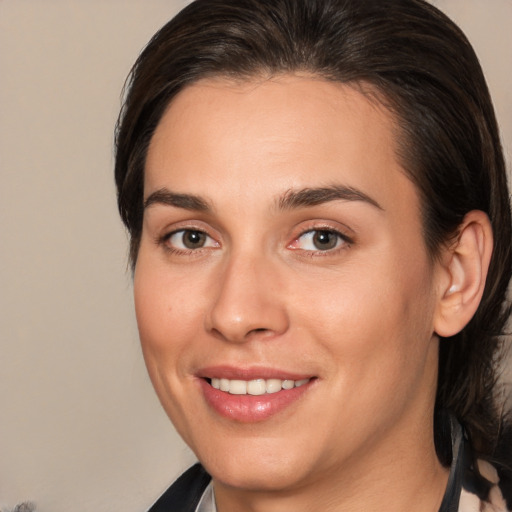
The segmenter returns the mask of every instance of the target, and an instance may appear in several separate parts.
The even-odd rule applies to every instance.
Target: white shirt
[[[213,483],[211,480],[204,492],[198,505],[195,512],[217,512],[214,495],[213,488]]]

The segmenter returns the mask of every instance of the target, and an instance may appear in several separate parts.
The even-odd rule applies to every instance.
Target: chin
[[[303,469],[315,465],[313,461],[309,461],[304,458],[309,450],[290,446],[284,439],[272,439],[272,442],[263,443],[259,440],[248,438],[237,443],[233,441],[228,449],[214,450],[209,449],[207,453],[197,453],[199,459],[205,468],[214,480],[228,487],[252,491],[280,491],[292,488],[307,477],[307,470]]]
[[[297,473],[294,466],[281,463],[278,464],[274,461],[259,461],[256,463],[252,460],[246,461],[220,464],[206,465],[206,469],[211,475],[214,480],[225,486],[242,490],[249,491],[269,492],[282,491],[294,487],[301,478]]]

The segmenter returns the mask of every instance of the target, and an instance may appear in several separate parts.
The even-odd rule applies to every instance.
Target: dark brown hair
[[[149,142],[166,108],[179,91],[195,81],[212,76],[232,77],[238,80],[287,73],[307,72],[328,80],[360,86],[375,91],[377,99],[391,111],[396,119],[398,152],[402,165],[420,193],[425,241],[430,254],[434,259],[440,246],[454,236],[466,213],[477,208],[489,214],[495,235],[494,250],[484,295],[476,315],[461,333],[441,341],[436,409],[451,409],[465,425],[478,452],[490,458],[499,456],[495,451],[501,423],[493,397],[496,384],[496,361],[500,348],[500,337],[509,313],[505,298],[511,274],[511,218],[505,167],[496,120],[486,83],[476,55],[460,29],[436,8],[420,0],[198,0],[188,6],[156,34],[138,58],[129,78],[125,102],[117,125],[115,174],[120,214],[131,235],[130,261],[135,265],[142,230],[144,165]]]

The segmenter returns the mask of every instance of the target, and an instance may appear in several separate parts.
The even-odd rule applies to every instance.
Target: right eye
[[[305,233],[300,236],[297,241],[297,248],[310,251],[329,251],[337,248],[346,242],[346,237],[344,237],[339,233],[333,230],[321,229],[312,230]]]
[[[182,229],[172,233],[166,237],[166,244],[172,249],[187,251],[211,247],[218,247],[218,243],[214,241],[211,237],[204,232],[199,230],[189,229]]]

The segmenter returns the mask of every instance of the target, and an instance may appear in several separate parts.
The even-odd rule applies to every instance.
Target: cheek
[[[134,293],[136,317],[143,345],[151,345],[154,350],[162,351],[179,342],[182,337],[188,330],[199,327],[198,317],[201,317],[202,301],[204,290],[197,287],[201,284],[201,280],[188,275],[184,277],[183,272],[171,272],[165,262],[161,262],[156,258],[146,258],[141,254],[138,261],[134,277]]]
[[[181,383],[189,377],[188,348],[190,344],[190,339],[194,339],[199,323],[191,313],[191,306],[194,302],[193,297],[174,286],[173,279],[155,263],[139,257],[134,278],[134,294],[136,315],[143,355],[149,376],[163,407],[181,434],[186,440],[187,430],[184,419],[186,415],[182,405],[189,403]]]
[[[134,279],[134,291],[135,309],[140,338],[144,349],[151,347],[158,350],[159,344],[165,339],[165,335],[167,319],[167,312],[171,307],[168,301],[168,295],[166,292],[166,284],[158,278],[157,274],[151,270],[149,266],[145,264],[143,258],[139,258],[136,269]]]
[[[347,268],[333,279],[319,280],[304,283],[299,306],[295,312],[298,322],[307,322],[309,331],[314,332],[317,340],[337,363],[340,368],[345,368],[347,376],[361,377],[361,382],[373,382],[377,379],[394,378],[403,371],[414,377],[409,369],[423,364],[430,345],[434,304],[429,264],[422,255],[407,255],[393,252],[386,258],[381,250],[380,258],[374,255]],[[372,378],[362,380],[363,374]]]
[[[187,337],[193,336],[193,323],[187,321],[191,315],[185,311],[190,308],[189,294],[183,293],[181,297],[171,277],[161,270],[157,263],[147,261],[141,254],[138,261],[134,277],[134,291],[135,309],[141,344],[144,357],[149,374],[159,395],[160,383],[177,374],[180,370],[180,365],[176,364],[181,357],[185,345],[182,341]]]

